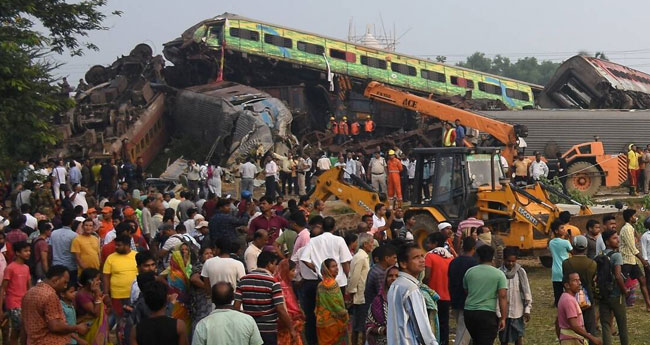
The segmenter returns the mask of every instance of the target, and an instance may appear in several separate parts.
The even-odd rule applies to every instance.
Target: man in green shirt
[[[503,272],[493,266],[494,249],[490,246],[482,246],[476,249],[480,264],[469,269],[465,274],[463,281],[463,286],[467,293],[464,309],[465,324],[475,345],[493,344],[498,331],[505,328],[505,323],[508,313],[507,290],[507,281]],[[497,298],[500,312],[499,318],[496,311]]]
[[[276,252],[283,258],[290,257],[293,252],[294,245],[299,232],[306,228],[307,223],[303,213],[301,212],[295,212],[290,215],[289,227],[284,230],[281,235],[277,238],[275,242]],[[284,254],[288,252],[288,256]],[[286,252],[284,247],[286,246]]]
[[[232,286],[226,282],[218,282],[212,288],[212,301],[215,306],[215,310],[209,315],[204,318],[197,324],[192,341],[192,345],[237,345],[241,344],[250,345],[262,345],[263,343],[258,327],[254,320],[250,315],[234,310],[231,304],[234,298],[234,291]]]

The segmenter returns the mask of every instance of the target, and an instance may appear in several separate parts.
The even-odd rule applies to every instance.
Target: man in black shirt
[[[470,335],[465,326],[463,312],[465,302],[467,295],[463,286],[463,278],[467,270],[479,263],[474,257],[476,241],[471,237],[466,237],[463,241],[462,249],[464,253],[450,262],[448,271],[449,283],[449,288],[452,312],[453,316],[456,320],[456,337],[454,343],[456,345],[468,345],[471,339]]]

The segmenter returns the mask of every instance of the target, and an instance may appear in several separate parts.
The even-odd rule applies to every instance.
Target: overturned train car
[[[578,55],[567,60],[560,66],[537,99],[539,105],[543,108],[607,109],[650,109],[650,75],[634,69],[615,63],[591,57]]]

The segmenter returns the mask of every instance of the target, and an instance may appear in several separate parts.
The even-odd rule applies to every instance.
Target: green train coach
[[[201,43],[215,54],[215,59],[220,60],[216,73],[222,76],[224,67],[228,62],[223,53],[224,49],[248,56],[257,56],[284,62],[313,70],[361,80],[374,80],[421,94],[431,94],[447,96],[466,95],[471,91],[471,98],[501,100],[508,108],[517,109],[532,107],[534,103],[534,90],[541,90],[542,86],[514,80],[498,76],[374,48],[263,22],[232,14],[226,13],[212,19],[204,21],[187,30],[182,37],[165,45],[165,56],[174,61],[174,51],[170,50],[178,46],[183,37]]]

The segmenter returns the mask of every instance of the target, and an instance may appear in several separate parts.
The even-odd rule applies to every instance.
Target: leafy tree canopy
[[[513,62],[507,57],[496,55],[493,59],[486,57],[484,53],[476,52],[467,58],[466,61],[457,63],[458,66],[464,67],[498,75],[514,79],[542,85],[546,84],[560,64],[548,60],[540,61],[533,57],[525,57]]]
[[[0,167],[5,171],[16,167],[19,160],[36,160],[55,145],[60,138],[60,134],[55,132],[52,122],[56,115],[72,106],[72,101],[60,92],[51,73],[58,65],[52,61],[52,54],[61,54],[67,50],[72,55],[81,55],[85,49],[98,50],[93,43],[82,40],[90,31],[107,29],[101,25],[106,16],[99,9],[106,4],[106,0],[90,0],[68,3],[63,0],[0,0]],[[119,11],[112,14],[120,15]]]

